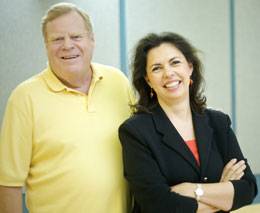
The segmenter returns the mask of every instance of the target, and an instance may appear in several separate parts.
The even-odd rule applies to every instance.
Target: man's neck
[[[57,76],[61,82],[65,85],[70,88],[86,94],[88,93],[92,78],[93,74],[92,68],[90,67],[88,71],[84,73],[80,73],[71,75],[67,78],[65,79],[58,76]]]

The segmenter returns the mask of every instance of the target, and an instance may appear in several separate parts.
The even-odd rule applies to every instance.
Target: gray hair
[[[71,3],[66,3],[62,2],[64,3],[59,3],[54,5],[49,8],[44,16],[43,15],[42,22],[42,32],[45,42],[47,39],[47,34],[46,29],[47,23],[52,21],[57,18],[65,14],[67,14],[74,11],[78,13],[83,19],[87,31],[92,34],[93,33],[93,29],[91,21],[89,15],[83,10],[75,5]]]

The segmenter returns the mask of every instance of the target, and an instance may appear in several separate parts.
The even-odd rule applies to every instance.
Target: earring
[[[154,95],[153,90],[151,87],[150,94],[150,98],[153,98]]]
[[[193,82],[193,80],[191,78],[190,81],[189,85],[192,86]]]

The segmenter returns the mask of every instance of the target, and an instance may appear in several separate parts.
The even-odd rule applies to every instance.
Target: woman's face
[[[146,80],[149,85],[154,91],[157,95],[158,101],[161,104],[171,104],[180,101],[189,99],[189,91],[190,77],[192,73],[193,69],[192,64],[188,63],[186,59],[182,53],[173,45],[169,43],[162,43],[161,45],[150,50],[147,55],[146,76]]]

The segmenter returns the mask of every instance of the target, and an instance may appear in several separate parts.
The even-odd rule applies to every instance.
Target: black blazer
[[[241,180],[233,181],[235,192],[232,210],[251,203],[256,195],[257,191],[257,187],[255,178],[251,171],[249,166],[241,151],[236,138],[230,126],[230,120],[228,116],[221,112],[207,109],[203,114],[193,113],[193,121],[198,149],[200,158],[200,167],[196,162],[195,158],[185,143],[160,106],[157,106],[152,113],[142,113],[134,115],[123,123],[119,129],[119,135],[123,150],[124,174],[130,185],[130,189],[134,196],[134,208],[133,212],[144,213],[185,213],[196,212],[197,208],[197,202],[195,199],[183,196],[176,193],[170,192],[170,186],[185,182],[202,183],[212,183],[219,182],[224,166],[230,159],[235,158],[239,160],[244,159],[247,166],[245,174]]]

